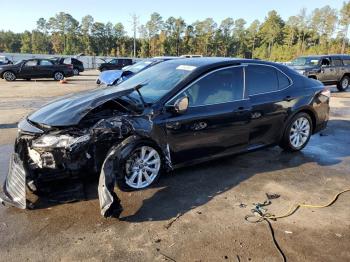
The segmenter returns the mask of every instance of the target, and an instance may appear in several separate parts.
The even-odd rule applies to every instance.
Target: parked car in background
[[[0,202],[10,203],[21,208],[26,208],[26,187],[35,192],[51,192],[58,180],[88,176],[100,173],[99,197],[103,214],[113,207],[115,182],[124,190],[138,190],[151,186],[159,177],[162,170],[170,171],[175,168],[202,162],[225,156],[254,150],[278,144],[283,148],[293,152],[302,150],[307,144],[311,136],[326,127],[329,115],[329,102],[330,92],[318,81],[304,77],[288,67],[274,63],[255,60],[222,58],[191,58],[189,59],[176,59],[159,63],[123,82],[116,88],[95,89],[56,100],[34,112],[20,122],[14,152],[4,187],[4,194],[0,194]]]
[[[331,85],[336,84],[339,91],[345,91],[349,87],[350,83],[350,55],[319,55],[315,56],[305,56],[299,57],[294,60],[288,65],[297,71],[301,74],[307,77],[316,79],[322,82],[326,85]]]
[[[179,57],[154,57],[156,58],[146,59],[129,66],[124,67],[122,70],[109,70],[101,72],[96,82],[98,85],[109,86],[115,85],[118,84],[136,74],[161,62],[177,58]]]
[[[61,57],[63,58],[56,58],[56,61],[61,64],[69,64],[73,65],[73,71],[74,75],[79,75],[79,73],[84,72],[84,67],[83,62],[82,62],[79,60],[78,59],[69,57],[67,58]]]
[[[108,62],[103,63],[99,65],[98,70],[102,72],[108,70],[121,70],[123,67],[128,66],[133,64],[133,60],[129,58],[115,58],[117,59],[113,59]]]
[[[13,62],[11,60],[4,56],[0,56],[0,65],[13,64]]]
[[[62,80],[66,77],[70,77],[74,75],[73,70],[73,65],[59,64],[49,59],[31,59],[27,60],[22,60],[12,65],[0,65],[0,77],[8,81],[13,81],[17,79],[23,79],[30,80],[33,78],[52,78],[57,81]]]

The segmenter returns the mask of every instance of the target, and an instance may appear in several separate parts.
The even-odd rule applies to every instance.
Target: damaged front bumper
[[[26,209],[27,205],[26,192],[26,172],[22,162],[19,157],[15,152],[11,157],[8,174],[3,187],[3,192],[0,192],[0,201],[3,205],[8,206],[14,206],[21,209]]]

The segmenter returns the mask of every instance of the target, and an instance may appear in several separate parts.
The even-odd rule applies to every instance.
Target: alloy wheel
[[[63,80],[64,79],[64,75],[60,72],[56,72],[54,75],[54,79],[58,81]]]
[[[296,119],[292,125],[290,130],[289,139],[292,146],[297,149],[302,147],[307,142],[309,137],[311,133],[311,128],[310,123],[308,119],[304,117],[299,117],[301,118]]]
[[[342,81],[341,85],[344,90],[348,88],[349,84],[349,79],[345,77]]]
[[[15,74],[11,72],[5,72],[3,76],[6,81],[14,81],[16,78]]]
[[[79,75],[79,70],[77,69],[73,69],[73,73],[75,76]]]
[[[159,154],[154,148],[147,146],[142,146],[135,150],[131,155],[126,162],[125,171],[126,169],[126,177],[125,175],[126,184],[132,188],[137,189],[145,188],[146,187],[153,183],[157,176],[158,176],[161,164],[161,159]]]

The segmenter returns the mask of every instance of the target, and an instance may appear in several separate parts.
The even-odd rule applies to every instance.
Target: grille
[[[6,179],[5,188],[5,192],[8,197],[20,208],[25,209],[26,207],[26,187],[25,183],[26,177],[25,171],[21,162],[17,154],[14,154],[11,159],[8,175]]]

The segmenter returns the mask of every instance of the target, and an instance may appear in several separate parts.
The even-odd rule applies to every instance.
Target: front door
[[[249,135],[250,107],[250,103],[248,99],[244,99],[243,66],[235,66],[214,71],[197,80],[167,103],[172,105],[179,97],[186,96],[189,98],[189,108],[184,114],[174,114],[168,117],[165,124],[171,153],[172,163],[179,164],[212,157],[246,150]]]
[[[326,83],[327,82],[331,82],[336,81],[336,72],[335,68],[332,64],[331,58],[329,57],[323,57],[321,61],[321,72],[319,76],[318,75],[318,80],[319,80]]]
[[[21,68],[20,73],[20,77],[27,78],[34,78],[38,76],[38,73],[36,69],[38,61],[35,59],[33,60],[29,60],[24,63]]]

